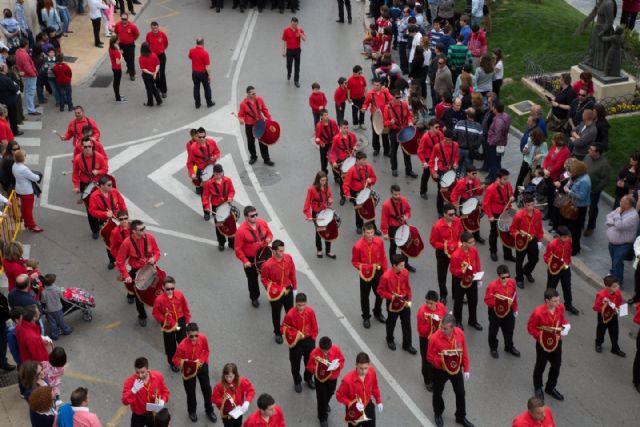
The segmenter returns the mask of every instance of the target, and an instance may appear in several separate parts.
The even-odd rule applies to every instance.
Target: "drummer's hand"
[[[509,202],[511,202],[515,201],[514,195],[513,197],[512,195],[509,199]]]
[[[286,52],[282,52],[282,56],[285,57],[286,57]]]
[[[388,234],[384,234],[383,237],[384,240],[388,240],[390,239]]]
[[[124,279],[124,283],[127,283],[128,284],[133,282],[132,278],[129,276]]]
[[[251,263],[247,261],[248,262],[243,263],[243,267],[245,268],[249,268],[251,267]]]
[[[371,179],[369,178],[366,179],[366,184],[371,184]]]
[[[270,238],[266,238],[265,241],[267,244],[268,245],[270,245],[272,241],[272,239]]]
[[[333,202],[333,199],[331,198],[328,199],[328,203],[330,206]]]
[[[147,261],[148,264],[154,265],[155,263],[155,259],[152,257],[150,257]]]
[[[72,191],[75,193],[80,193],[80,189],[76,187],[74,187]]]
[[[333,163],[332,166],[333,168],[337,168],[337,163]]]
[[[190,175],[191,179],[196,179],[197,174],[196,176],[196,174],[192,174]]]
[[[112,218],[113,216],[113,212],[111,210],[107,210],[106,214],[108,218]]]
[[[308,217],[304,220],[309,221],[313,221],[313,218],[309,217]]]
[[[435,180],[437,180],[437,175],[436,174],[432,174],[432,178]]]
[[[428,168],[428,163],[423,163],[423,167],[424,169]]]
[[[233,197],[230,197],[226,200],[230,203],[233,202]]]
[[[179,366],[182,370],[185,360],[186,359],[181,359],[180,362]]]

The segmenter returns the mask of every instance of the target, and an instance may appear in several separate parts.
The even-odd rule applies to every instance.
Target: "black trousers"
[[[255,260],[255,257],[248,257],[248,261],[251,263],[251,267],[244,268],[244,270],[247,280],[249,295],[251,300],[257,300],[260,295],[260,291],[258,282],[258,278],[259,274],[254,264]]]
[[[428,352],[428,338],[420,336],[419,339],[419,347],[421,359],[421,369],[423,380],[425,384],[431,384],[433,380],[433,373],[434,369],[432,365],[427,361],[426,356]]]
[[[157,55],[160,62],[160,66],[157,78],[156,77],[155,83],[158,90],[163,94],[167,94],[166,71],[166,61],[167,61],[165,52]]]
[[[322,250],[322,243],[323,239],[320,236],[318,232],[317,232],[314,227],[315,235],[315,243],[317,251],[317,252],[321,252]],[[325,252],[330,254],[331,250],[331,246],[332,242],[330,241],[326,241],[325,239]],[[317,212],[312,212],[312,217],[314,220],[317,216]]]
[[[101,18],[102,17],[97,17],[99,18],[91,19],[94,39],[94,45],[98,47],[101,43],[100,38]]]
[[[398,55],[399,55],[401,71],[405,74],[408,74],[409,70],[408,54],[407,47],[407,42],[405,41],[398,41]],[[428,11],[428,6],[427,9]]]
[[[242,427],[242,425],[243,417],[241,416],[237,419],[233,419],[232,417],[226,418],[222,418],[222,422],[224,427]],[[224,0],[220,0],[218,1],[222,1]]]
[[[364,125],[365,113],[362,109],[363,104],[365,99],[364,97],[357,99],[351,99],[352,103],[352,122],[353,120],[352,126],[354,127],[358,125]]]
[[[328,144],[323,145],[325,146],[319,148],[320,156],[321,170],[327,174],[329,174],[329,169],[328,171],[329,163],[328,156],[331,150],[332,144],[330,143]],[[332,169],[333,174],[334,178],[337,178],[339,174],[334,170]]]
[[[634,278],[634,296],[633,298],[635,302],[640,302],[640,268],[635,269]]]
[[[373,289],[375,300],[373,311],[374,315],[378,315],[382,314],[382,299],[377,292],[378,285],[381,274],[381,270],[378,270],[371,281],[367,282],[360,278],[360,300],[362,315],[362,319],[370,319],[371,317],[369,295]]]
[[[372,143],[372,147],[374,151],[379,152],[381,147],[380,141],[382,138],[382,144],[383,154],[387,156],[390,152],[389,133],[383,133],[382,135],[378,135],[375,131],[373,127],[373,115],[371,115],[371,121]]]
[[[271,309],[271,314],[273,327],[273,331],[275,335],[281,335],[280,327],[281,325],[281,313],[283,306],[285,311],[285,315],[293,306],[294,302],[293,294],[293,290],[294,289],[290,288],[288,294],[284,295],[278,300],[274,301],[270,301]]]
[[[256,140],[253,134],[253,125],[245,124],[245,132],[247,139],[247,144],[248,150],[252,159],[257,159],[257,154],[255,146],[256,146]],[[269,150],[267,145],[258,142],[260,153],[264,161],[270,160]]]
[[[90,227],[92,233],[98,233],[100,230],[100,222],[98,218],[96,218],[89,214],[88,205],[88,203],[85,203],[85,207],[87,212],[87,217]],[[80,191],[80,195],[85,190],[88,184],[86,184],[82,182],[81,181],[79,187]]]
[[[344,8],[346,5],[347,16],[349,21],[351,21],[352,17],[351,10],[351,0],[338,0],[338,4],[339,20],[344,21]]]
[[[360,427],[376,427],[376,415],[375,406],[373,402],[371,400],[365,408],[364,412],[366,416],[369,420],[364,422],[358,423],[357,426]]]
[[[303,378],[307,382],[311,381],[313,377],[313,374],[309,372],[306,368],[310,358],[310,354],[315,346],[315,340],[309,337],[302,339],[293,347],[289,349],[289,358],[291,366],[291,371],[295,385],[301,383]],[[300,374],[300,362],[302,358],[304,362],[303,369],[303,377]]]
[[[7,104],[8,116],[9,121],[11,129],[14,134],[18,132],[19,128],[18,127],[18,112],[17,103],[13,103],[11,104]]]
[[[357,209],[354,208],[355,220],[355,224],[357,229],[362,229],[364,222],[362,218],[359,214]],[[351,198],[351,201],[355,208],[356,200],[356,199],[359,193],[352,190],[351,190],[350,194]],[[340,184],[340,185],[342,189],[342,184]],[[375,227],[375,222],[374,225]]]
[[[120,12],[121,13],[123,13],[125,11],[124,6],[124,0],[117,0],[118,4],[118,8]],[[127,0],[127,4],[128,10],[130,13],[134,12],[133,0]]]
[[[551,288],[556,289],[559,282],[561,283],[563,295],[564,302],[565,306],[572,306],[571,272],[571,268],[567,269],[563,269],[559,274],[553,275],[547,271],[547,288]]]
[[[488,339],[490,350],[497,350],[499,342],[497,336],[499,329],[502,329],[502,333],[504,341],[504,346],[505,350],[513,348],[513,334],[515,326],[515,317],[512,310],[503,318],[498,317],[493,309],[488,308],[489,327]]]
[[[196,391],[196,381],[199,381],[201,390],[203,397],[205,410],[208,414],[214,411],[211,400],[212,390],[210,383],[208,364],[205,363],[199,368],[196,376],[188,380],[182,380],[187,397],[187,409],[189,414],[193,414],[196,413],[197,404]]]
[[[392,255],[396,254],[397,252],[397,246],[394,239],[395,234],[398,228],[398,227],[389,226],[388,230],[390,239],[389,242],[390,242],[389,247],[389,259],[391,259]],[[409,267],[410,266],[409,262],[409,258],[407,256],[407,259],[405,263],[405,267]]]
[[[440,298],[446,298],[448,295],[448,291],[446,286],[447,278],[448,271],[450,263],[450,259],[443,250],[438,249],[436,250],[437,272],[437,279],[438,281]]]
[[[131,427],[155,427],[155,423],[153,413],[149,412],[143,415],[138,415],[132,412],[131,423]]]
[[[539,259],[538,242],[536,238],[532,238],[529,242],[526,248],[522,251],[516,251],[516,281],[524,281],[524,276],[532,273]],[[523,265],[525,257],[527,258],[527,263]]]
[[[390,129],[389,132],[390,150],[389,154],[391,163],[391,169],[396,172],[398,168],[397,154],[399,146],[399,143],[397,138],[399,131]],[[409,174],[412,170],[411,157],[403,150],[401,150],[403,157],[405,169],[405,173]]]
[[[135,44],[120,44],[120,50],[121,48],[123,58],[126,64],[127,69],[127,73],[131,76],[135,76],[136,72],[135,55]]]
[[[335,104],[336,112],[336,119],[338,124],[339,124],[344,120],[345,106],[345,102],[340,103],[342,104]]]
[[[548,375],[546,386],[546,390],[551,390],[556,387],[558,378],[560,373],[560,369],[562,360],[562,341],[560,341],[556,349],[552,352],[546,352],[538,342],[536,344],[536,361],[533,374],[533,379],[534,389],[542,388],[543,384],[543,374],[548,362],[550,365],[550,369]]]
[[[421,176],[420,187],[420,194],[426,194],[428,190],[428,184],[431,177],[430,169],[427,167],[423,167],[423,171]],[[428,159],[424,159],[428,162],[430,160]]]
[[[636,354],[634,359],[633,368],[633,383],[636,384],[640,384],[640,330],[639,330],[636,337]]]
[[[215,227],[215,230],[217,239],[219,246],[224,246],[228,239],[229,244],[229,248],[233,248],[235,239],[234,237],[227,237],[219,231],[218,227]],[[214,218],[216,214],[218,206],[212,206],[211,209],[211,213]]]
[[[327,421],[328,417],[328,406],[331,399],[336,389],[337,379],[329,379],[324,382],[319,381],[315,381],[316,388],[317,408],[318,419],[322,422],[323,421]]]
[[[433,369],[433,394],[432,398],[434,413],[437,417],[444,412],[445,406],[442,394],[447,381],[451,381],[456,398],[456,410],[455,415],[456,419],[463,419],[466,415],[466,406],[464,382],[462,369],[455,375],[449,375],[446,371],[439,369]]]
[[[147,106],[154,106],[154,97],[157,104],[159,105],[163,102],[160,93],[156,87],[156,83],[153,77],[146,73],[142,73],[142,76],[145,87],[147,98]]]
[[[186,326],[185,317],[178,318],[178,325],[180,326],[180,330],[171,332],[163,332],[163,338],[165,354],[167,358],[169,365],[173,366],[173,362],[172,360],[177,348],[177,346],[186,336]]]
[[[301,48],[295,49],[286,49],[286,58],[287,78],[290,79],[292,73],[292,69],[294,66],[294,82],[299,82],[300,72]]]
[[[498,231],[497,227],[497,219],[499,215],[492,216],[496,219],[496,221],[490,221],[490,228],[489,241],[490,253],[497,253]],[[503,253],[504,257],[512,257],[513,253],[511,249],[504,245],[503,245]]]
[[[457,322],[462,323],[462,316],[464,296],[467,296],[467,300],[469,315],[468,322],[471,324],[477,323],[477,314],[478,292],[477,281],[473,281],[470,287],[464,289],[461,285],[461,279],[460,279],[452,275],[452,291],[454,303],[454,307],[453,312]]]
[[[137,294],[134,293],[135,299],[135,304],[139,319],[147,319],[147,316],[144,304],[140,299]],[[135,279],[138,271],[138,269],[130,269],[129,273],[134,283],[135,283]]]
[[[605,333],[607,330],[611,340],[612,346],[612,350],[620,350],[618,343],[619,331],[618,316],[614,315],[612,319],[608,323],[604,323],[600,311],[597,314],[596,342],[597,345],[602,345],[604,341]]]
[[[576,256],[579,252],[581,247],[580,244],[582,233],[583,228],[587,215],[588,207],[578,207],[578,218],[575,220],[569,220],[564,218],[560,216],[560,225],[566,225],[569,229],[571,233],[572,241],[572,255]]]
[[[397,320],[400,318],[402,333],[402,347],[405,348],[412,346],[411,325],[411,311],[410,307],[405,307],[401,312],[393,312],[389,310],[390,305],[390,301],[387,301],[387,320],[385,325],[386,327],[386,338],[387,342],[394,342],[394,332]]]
[[[113,88],[115,96],[116,101],[120,101],[121,99],[120,90],[120,86],[122,74],[122,70],[121,69],[115,70],[117,69],[112,69],[113,75]]]
[[[436,200],[436,206],[439,217],[442,217],[444,212],[443,213],[444,205],[444,198],[441,191],[440,180],[443,174],[443,172],[438,172],[436,184],[437,185]]]
[[[196,107],[201,106],[200,86],[203,86],[205,98],[207,105],[210,105],[212,102],[212,95],[211,88],[207,72],[198,72],[192,71],[193,91],[193,95]]]

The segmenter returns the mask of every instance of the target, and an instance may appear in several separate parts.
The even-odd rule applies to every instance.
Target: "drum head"
[[[150,264],[145,264],[136,274],[135,286],[137,290],[143,291],[151,287],[154,283],[154,279],[156,275],[156,267]]]
[[[209,180],[213,177],[213,167],[215,167],[211,164],[205,167],[202,172],[200,177],[202,182],[205,182]]]
[[[365,189],[361,190],[356,198],[356,205],[363,205],[369,198],[371,194],[371,189],[367,188],[363,188]]]
[[[501,214],[498,220],[497,227],[500,231],[507,232],[509,231],[509,228],[512,222],[516,212],[515,209],[509,208]]]
[[[379,108],[374,112],[372,120],[373,124],[373,128],[375,132],[377,135],[381,135],[383,133],[384,129],[384,121],[382,112]]]
[[[468,215],[472,213],[477,207],[479,202],[477,198],[470,198],[462,204],[461,209],[461,213],[464,215]]]
[[[341,166],[341,171],[346,174],[350,168],[354,166],[356,163],[356,158],[352,156],[344,160]]]
[[[83,200],[88,198],[96,187],[95,183],[94,182],[90,182],[85,188],[82,194],[82,198]]]
[[[415,136],[417,131],[416,127],[412,126],[410,126],[403,129],[398,133],[398,137],[397,138],[399,143],[402,144],[411,141]]]
[[[260,139],[264,135],[266,128],[266,121],[264,120],[260,120],[256,122],[256,123],[253,127],[253,135],[256,139]]]
[[[410,230],[409,226],[405,225],[399,226],[395,234],[394,239],[397,246],[404,246],[409,239],[410,235]]]
[[[320,211],[317,216],[316,218],[316,222],[319,227],[325,227],[333,220],[334,216],[334,211],[331,209],[325,209],[321,211]]]
[[[443,188],[447,188],[451,186],[455,181],[456,175],[455,171],[451,170],[449,170],[441,177],[440,182],[440,187]]]
[[[218,222],[224,222],[228,217],[231,213],[231,205],[227,202],[224,203],[217,207],[215,217],[215,221]]]

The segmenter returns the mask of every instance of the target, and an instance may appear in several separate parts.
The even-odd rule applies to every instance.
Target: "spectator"
[[[47,49],[44,64],[44,72],[49,86],[54,96],[55,102],[56,107],[60,105],[60,98],[58,89],[56,83],[55,75],[53,69],[56,64],[56,53],[55,48],[52,46]]]
[[[53,340],[57,340],[61,331],[63,335],[70,335],[73,329],[65,324],[63,308],[61,300],[62,291],[59,287],[54,285],[56,278],[56,274],[46,274],[43,281],[44,287],[42,294],[42,302],[45,307],[45,311],[47,319],[51,327],[50,335]]]
[[[140,52],[139,63],[148,101],[143,105],[150,107],[154,107],[154,98],[159,107],[163,102],[160,92],[157,87],[156,82],[160,67],[160,62],[156,54],[152,53],[148,43],[147,42],[143,42],[140,48]]]
[[[578,255],[581,249],[580,242],[587,211],[590,204],[591,183],[586,166],[582,161],[573,159],[569,164],[567,170],[570,176],[569,182],[563,188],[565,193],[571,196],[574,205],[578,210],[578,214],[576,219],[572,219],[562,218],[556,226],[561,225],[566,225],[571,232],[572,240],[572,256]],[[555,186],[560,189],[560,185]]]
[[[422,40],[422,36],[417,25],[413,24],[408,27],[408,34],[411,42],[408,60],[410,64],[413,60],[413,57],[415,53],[415,49],[419,46],[421,46]]]
[[[569,113],[569,124],[572,130],[575,130],[582,123],[583,119],[583,112],[587,110],[592,110],[595,103],[595,100],[591,97],[587,95],[587,88],[582,88],[577,92],[578,97],[574,99],[571,103],[571,107]]]
[[[447,61],[452,72],[453,80],[456,80],[456,87],[458,87],[457,78],[462,72],[464,67],[471,64],[473,60],[472,56],[464,42],[464,36],[460,33],[456,39],[456,44],[448,47],[447,54]]]
[[[454,24],[453,20],[455,12],[455,0],[440,0],[438,8],[438,18],[441,22],[443,26],[450,24]]]
[[[640,0],[622,0],[622,12],[620,20],[620,24],[623,25],[630,30],[633,31],[635,26],[637,15],[640,10]]]
[[[480,28],[478,24],[474,24],[476,25],[472,25],[472,32],[470,35],[469,40],[467,45],[474,59],[474,66],[478,66],[481,57],[487,54],[487,47],[486,34],[484,30]]]
[[[64,107],[66,104],[69,112],[73,111],[72,90],[71,86],[72,76],[72,71],[68,64],[64,63],[63,55],[58,55],[53,70],[56,85],[58,92],[60,113],[64,111]]]
[[[460,98],[456,98],[453,102],[451,108],[446,109],[443,113],[440,121],[442,125],[442,132],[450,131],[453,135],[456,124],[460,121],[464,120],[466,116],[464,110],[461,109],[462,103]]]
[[[0,103],[0,152],[3,152],[6,148],[9,141],[13,141],[15,139],[12,131],[11,126],[8,120],[8,111],[5,105]]]
[[[13,371],[16,367],[8,362],[7,356],[8,338],[8,333],[7,322],[10,318],[10,313],[9,304],[7,298],[0,291],[0,370],[9,371]]]
[[[438,62],[440,58],[445,58],[443,51],[443,47],[441,44],[437,44],[433,53],[430,60],[428,74],[429,78],[430,90],[432,105],[432,109],[430,110],[430,114],[435,115],[435,106],[440,99],[440,95],[436,92],[435,87],[435,82],[438,69]]]
[[[573,83],[572,88],[575,93],[579,93],[581,89],[585,89],[588,96],[591,97],[594,95],[594,88],[592,78],[592,74],[588,71],[581,72],[577,81]]]
[[[620,199],[625,195],[629,194],[637,185],[639,173],[640,151],[635,151],[630,157],[628,164],[622,167],[618,174],[616,185],[614,208],[616,208],[619,204]]]
[[[585,236],[591,236],[596,226],[596,222],[598,214],[598,205],[601,194],[609,180],[610,170],[609,163],[603,155],[603,150],[600,144],[594,143],[589,147],[589,151],[584,161],[587,167],[587,172],[590,178],[592,187],[591,188],[590,203],[587,226],[583,234]]]
[[[115,0],[103,0],[106,5],[107,5],[107,9],[101,9],[102,18],[104,19],[104,23],[103,27],[104,31],[104,36],[108,38],[114,35],[113,33],[115,24],[114,17],[115,4]]]
[[[441,40],[444,35],[444,33],[441,28],[441,23],[440,19],[436,19],[432,24],[432,28],[429,33],[428,38],[429,36],[429,47],[431,50],[435,50],[435,48],[438,44],[443,42]],[[441,48],[442,53],[446,55],[444,44],[442,44],[442,50]]]
[[[511,123],[511,119],[508,114],[504,112],[504,104],[498,100],[493,101],[493,119],[487,135],[488,155],[487,157],[489,172],[485,182],[490,185],[496,178],[497,172],[501,167],[502,157],[504,154],[508,139],[508,134]]]
[[[23,247],[21,243],[17,241],[10,241],[6,243],[2,249],[2,265],[8,284],[8,291],[10,292],[16,287],[16,278],[21,275],[27,273],[27,269],[25,265],[25,261],[23,258]]]
[[[606,110],[603,104],[597,102],[594,106],[595,119],[595,123],[597,131],[596,141],[601,147],[603,151],[607,151],[609,142],[608,138],[610,125],[606,118]]]
[[[21,99],[19,95],[19,85],[14,82],[12,78],[8,75],[9,67],[8,63],[10,62],[14,64],[15,59],[12,57],[8,59],[7,64],[0,64],[0,103],[6,106],[7,112],[7,117],[11,130],[14,135],[19,136],[23,134],[18,128],[18,105],[21,109]]]
[[[25,96],[27,107],[28,115],[40,115],[40,113],[36,111],[35,106],[36,84],[38,73],[33,60],[26,50],[28,43],[27,39],[22,38],[20,44],[20,48],[17,49],[16,54],[16,65],[21,77],[23,80],[25,88]]]
[[[69,4],[69,0],[56,0],[55,2],[59,17],[62,22],[62,31],[64,36],[67,37],[67,33],[72,33],[72,31],[69,31],[69,25],[71,21],[71,16],[68,8]]]
[[[494,67],[493,58],[489,55],[486,54],[481,57],[479,66],[476,68],[475,75],[475,91],[479,92],[484,96],[488,93],[492,91],[492,87],[494,74]]]
[[[10,292],[8,296],[9,303],[12,308],[17,307],[28,307],[35,306],[37,303],[32,293],[31,292],[29,276],[26,274],[20,274],[16,279],[16,285],[15,289]]]
[[[547,204],[548,210],[544,220],[556,217],[555,213],[556,209],[553,204],[556,192],[554,183],[560,180],[560,177],[564,170],[564,164],[566,160],[570,158],[571,154],[570,150],[566,146],[566,141],[563,133],[557,132],[552,136],[552,144],[543,162],[544,175],[547,186]]]
[[[0,27],[5,38],[7,43],[7,46],[12,53],[20,46],[21,30],[18,22],[13,16],[13,14],[10,9],[4,9],[3,14],[4,18],[0,22]]]
[[[52,28],[55,32],[56,36],[60,36],[62,33],[61,20],[59,15],[54,5],[54,0],[44,0],[43,7],[41,11],[41,18],[44,25],[43,26],[47,29]]]
[[[495,48],[493,51],[493,58],[495,63],[492,87],[492,91],[495,93],[497,98],[499,98],[500,92],[501,87],[503,83],[504,73],[504,67],[502,51],[500,48]],[[546,136],[546,128],[545,130],[545,138]]]
[[[22,307],[16,307],[10,309],[9,316],[12,321],[7,327],[6,334],[7,345],[15,363],[20,367],[21,361],[17,340],[16,333],[16,328],[18,324],[22,321],[24,310]]]
[[[408,21],[410,16],[410,9],[406,6],[402,11],[402,16],[397,22],[397,35],[396,37],[401,70],[405,74],[407,74],[409,70],[408,54],[407,47],[408,42],[407,35],[407,30],[409,25]]]
[[[533,174],[539,165],[541,166],[548,153],[548,149],[543,132],[538,127],[534,127],[530,134],[529,139],[522,151],[523,159],[519,173],[516,182],[516,187],[515,192],[516,198],[520,193],[520,187],[526,182],[533,178]]]
[[[597,132],[596,126],[594,123],[594,114],[593,110],[589,109],[582,113],[583,118],[581,123],[571,134],[571,140],[573,144],[572,155],[579,160],[583,160],[585,157],[591,144],[596,142]]]
[[[18,370],[19,374],[19,381],[23,391],[22,395],[27,401],[35,388],[48,386],[45,379],[43,367],[40,362],[30,360],[22,362]]]
[[[437,68],[434,85],[434,89],[437,95],[440,97],[444,96],[446,94],[451,94],[453,90],[452,74],[448,67],[446,58],[443,56],[437,58]]]
[[[99,0],[89,0],[88,3],[89,13],[89,17],[91,20],[93,32],[94,40],[94,47],[102,48],[103,44],[100,39],[100,30],[102,18],[102,12],[107,10],[110,8],[106,4]],[[105,27],[107,26],[105,23]]]
[[[134,0],[126,0],[127,5],[129,13],[134,16],[136,15],[133,4],[134,4]],[[124,6],[125,0],[117,0],[118,4],[118,8],[121,13],[124,13],[125,9]]]
[[[121,19],[116,25],[114,30],[118,38],[119,44],[127,67],[127,71],[132,81],[135,80],[135,73],[136,69],[135,62],[135,43],[140,34],[136,25],[128,21],[128,13],[121,13]],[[121,12],[125,9],[120,9]]]
[[[530,115],[535,121],[536,126],[540,128],[544,134],[545,138],[548,138],[548,132],[546,122],[543,116],[543,111],[541,106],[537,104],[533,104],[530,111]]]
[[[636,237],[638,226],[640,219],[635,208],[635,200],[629,195],[625,195],[620,200],[620,205],[607,215],[605,223],[607,227],[607,236],[609,243],[609,252],[612,262],[612,266],[610,272],[619,281],[621,290],[625,288],[623,286],[624,272],[624,261],[631,250]]]
[[[41,177],[33,172],[30,168],[25,165],[26,153],[24,150],[19,150],[14,153],[14,163],[12,167],[12,171],[16,181],[15,189],[17,194],[20,198],[21,204],[20,203],[22,217],[24,218],[24,225],[26,229],[37,233],[45,231],[37,225],[33,217],[33,208],[35,199],[34,190],[34,184],[40,181]]]
[[[84,387],[80,387],[71,392],[70,400],[73,412],[73,427],[102,427],[102,426],[97,416],[89,410],[90,396],[88,389]],[[160,414],[159,412],[155,417],[156,425],[157,427]]]
[[[2,186],[2,188],[7,195],[15,188],[15,178],[12,173],[12,167],[14,163],[14,155],[20,148],[17,142],[13,141],[10,141],[4,150],[2,158],[2,163],[0,166],[0,183]]]
[[[46,382],[52,387],[55,399],[55,400],[59,400],[61,383],[64,372],[64,368],[67,362],[67,356],[63,347],[54,347],[51,353],[50,352],[48,362],[43,362],[43,371]]]
[[[456,39],[452,37],[452,26],[450,25],[446,25],[443,30],[444,34],[441,39],[441,43],[443,44],[444,48],[444,54],[447,55],[450,47],[456,44]]]
[[[548,126],[551,131],[558,132],[564,132],[567,127],[567,123],[569,119],[569,111],[571,108],[571,103],[577,97],[571,86],[571,77],[569,73],[563,73],[560,78],[560,89],[554,99],[548,98],[552,107],[551,115],[549,118]]]
[[[493,107],[495,100],[495,94],[489,93],[486,98],[486,108],[484,109],[482,121],[483,133],[484,136],[483,141],[483,153],[484,161],[480,171],[488,172],[489,170],[488,154],[489,150],[488,139],[488,133],[491,126],[494,118]],[[481,99],[484,105],[484,100],[479,93],[473,92],[480,96],[480,100],[476,101],[479,103]]]
[[[467,167],[473,165],[473,153],[477,151],[481,144],[483,135],[482,126],[475,120],[476,114],[474,108],[466,108],[466,118],[457,122],[454,127],[453,133],[454,133],[453,139],[458,142],[459,152],[459,164],[457,172],[458,176],[465,176]]]
[[[30,47],[34,46],[34,39],[32,31],[29,26],[27,21],[25,17],[25,13],[23,3],[24,5],[24,0],[17,0],[15,10],[15,18],[18,22],[21,31],[21,35],[27,39]]]
[[[471,23],[472,27],[475,26],[479,26],[482,20],[484,13],[484,0],[471,0]]]
[[[28,399],[30,412],[30,418],[32,427],[53,427],[56,415],[56,411],[54,405],[54,401],[52,395],[52,388],[47,386],[42,386],[34,390]]]
[[[463,14],[460,16],[459,25],[459,35],[463,35],[463,43],[465,46],[467,45],[469,36],[471,32],[471,28],[469,24],[470,20],[470,18],[467,14]]]
[[[428,0],[427,16],[429,23],[433,26],[437,20],[438,14],[439,0]]]
[[[49,358],[47,349],[45,343],[51,342],[48,337],[41,336],[40,332],[40,328],[38,323],[40,314],[35,304],[24,308],[23,319],[16,328],[16,337],[18,344],[19,351],[22,363],[29,360],[40,362],[48,362]]]
[[[427,49],[426,52],[422,46],[417,46],[413,59],[410,65],[409,77],[411,78],[412,85],[420,87],[420,94],[422,97],[426,97],[426,81],[428,74],[428,65],[430,61],[431,52]]]

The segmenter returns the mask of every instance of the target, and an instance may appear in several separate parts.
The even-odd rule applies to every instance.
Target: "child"
[[[39,269],[39,262],[34,259],[28,259],[25,263],[28,275],[29,275],[32,293],[36,302],[40,302],[43,288],[42,281],[42,277],[41,273]]]
[[[64,373],[64,368],[67,362],[67,356],[63,347],[55,347],[50,354],[48,362],[43,362],[43,367],[45,379],[53,390],[54,397],[56,401],[59,400],[61,381],[61,379]]]
[[[312,85],[312,92],[309,98],[309,104],[312,110],[313,117],[314,123],[314,129],[320,119],[320,110],[325,109],[327,104],[327,99],[324,93],[320,89],[320,84],[315,81]]]
[[[346,83],[347,79],[341,76],[338,81],[338,86],[334,93],[334,98],[336,113],[336,118],[339,126],[344,119],[345,106],[348,94]]]
[[[56,278],[56,274],[46,274],[43,281],[44,285],[44,289],[42,293],[42,302],[45,306],[45,312],[51,328],[50,338],[57,341],[60,331],[61,330],[64,335],[69,335],[74,329],[64,324],[63,309],[61,301],[61,289],[54,285]]]
[[[58,55],[57,62],[54,67],[53,71],[58,92],[59,102],[59,107],[61,112],[64,111],[64,106],[68,105],[68,111],[73,111],[72,92],[71,84],[72,76],[72,71],[68,64],[64,63],[62,55]]]
[[[102,9],[101,11],[105,21],[104,24],[104,33],[105,37],[110,37],[113,35],[112,32],[114,28],[114,18],[115,0],[103,0],[103,3],[108,6],[108,9]]]
[[[55,75],[53,69],[56,64],[56,53],[55,48],[51,47],[46,51],[46,55],[44,64],[44,68],[49,85],[50,86],[55,99],[56,106],[60,106],[60,98],[56,83]]]
[[[365,36],[363,40],[363,54],[367,59],[371,58],[374,48],[373,44],[374,44],[377,37],[377,27],[375,23],[369,25],[368,31],[366,31]]]
[[[433,53],[435,49],[436,44],[441,42],[442,37],[444,37],[444,33],[441,29],[441,25],[440,21],[436,19],[432,24],[432,28],[429,34],[429,47]]]
[[[611,352],[621,357],[627,356],[618,345],[618,337],[619,333],[618,322],[618,314],[619,308],[623,301],[618,280],[614,276],[608,275],[603,280],[605,288],[596,294],[593,310],[597,312],[597,323],[595,347],[596,352],[601,353],[604,340],[605,331],[608,330],[612,345]]]
[[[465,14],[462,14],[459,21],[460,29],[459,34],[463,36],[464,37],[463,44],[466,46],[468,42],[469,36],[471,32],[471,28],[469,24],[469,16]]]

